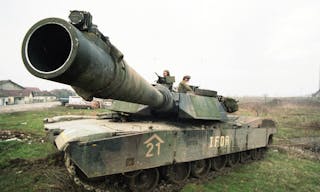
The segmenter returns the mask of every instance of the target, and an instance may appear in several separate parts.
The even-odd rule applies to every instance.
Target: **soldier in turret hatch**
[[[171,77],[170,74],[169,70],[164,70],[163,73],[163,77],[159,76],[158,77],[157,83],[162,84],[169,88],[171,91],[172,89],[173,84],[174,80],[174,77]]]
[[[193,92],[193,91],[189,85],[188,84],[191,77],[192,76],[186,75],[182,78],[184,79],[179,83],[178,92],[181,93]]]
[[[165,78],[168,76],[170,76],[170,74],[169,70],[164,70],[163,73],[163,77],[159,76],[158,77],[157,83],[162,84],[166,83]]]

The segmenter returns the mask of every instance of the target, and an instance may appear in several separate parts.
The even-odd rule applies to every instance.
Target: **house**
[[[21,104],[28,103],[32,103],[33,101],[33,92],[28,90],[22,89],[24,90],[6,90],[0,89],[0,106],[3,105]]]
[[[0,83],[0,106],[6,105],[19,104],[24,104],[38,102],[47,102],[56,100],[56,96],[51,93],[47,91],[42,91],[38,88],[34,87],[24,87],[10,80],[1,80]]]
[[[41,92],[37,91],[39,92],[33,92],[33,102],[49,102],[57,100],[57,97],[51,93],[47,91],[39,91]]]
[[[27,92],[23,92],[25,88],[10,80],[1,80],[0,83],[0,106],[3,105],[13,104],[24,103],[24,97],[28,97],[27,94]]]

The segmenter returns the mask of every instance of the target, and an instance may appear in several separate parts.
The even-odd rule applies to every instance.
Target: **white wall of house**
[[[29,96],[25,96],[24,99],[24,103],[26,104],[33,103],[33,96],[31,92]]]
[[[6,97],[0,97],[0,106],[6,106],[8,101],[8,98]]]
[[[34,96],[33,98],[33,102],[49,102],[57,100],[56,99],[56,97],[54,96]]]
[[[24,98],[25,97],[15,97],[14,100],[14,104],[24,104],[25,103]]]
[[[11,96],[7,98],[9,99],[8,100],[7,104],[11,105],[15,104],[15,98]]]

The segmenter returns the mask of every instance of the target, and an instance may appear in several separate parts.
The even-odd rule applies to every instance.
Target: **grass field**
[[[299,192],[306,191],[313,191],[315,192],[320,191],[319,177],[320,179],[320,169],[319,162],[298,158],[294,155],[290,155],[277,152],[271,150],[265,159],[261,161],[251,163],[238,167],[228,174],[200,184],[187,184],[181,192],[207,192],[212,191],[223,192],[227,191],[242,192],[253,191],[262,192],[279,191],[277,192],[295,191]]]
[[[77,110],[67,109],[63,107],[59,107],[40,111],[24,112],[5,114],[0,114],[0,133],[3,134],[18,134],[22,141],[0,142],[0,181],[1,191],[79,191],[80,189],[73,185],[60,162],[55,159],[56,150],[51,143],[46,142],[46,137],[43,127],[42,120],[46,117],[68,114],[93,115],[102,111],[84,110]],[[320,162],[306,158],[302,158],[294,153],[281,152],[272,149],[268,152],[267,157],[263,160],[243,165],[236,168],[231,172],[225,175],[210,180],[193,182],[185,186],[181,191],[185,192],[198,191],[291,191],[320,191],[320,186],[319,182],[320,174]],[[271,101],[267,103],[255,102],[242,102],[238,114],[245,115],[268,117],[273,119],[277,122],[278,132],[274,139],[277,145],[288,144],[292,138],[301,137],[320,136],[320,104],[318,101],[300,100],[282,100],[278,101]]]
[[[240,109],[238,113],[240,115],[245,115],[266,117],[272,118],[277,124],[278,131],[275,138],[276,142],[282,141],[286,141],[292,138],[299,137],[309,137],[320,136],[320,101],[318,100],[305,99],[297,100],[284,99],[282,100],[272,100],[266,104],[262,103],[252,102],[248,102],[240,104]]]

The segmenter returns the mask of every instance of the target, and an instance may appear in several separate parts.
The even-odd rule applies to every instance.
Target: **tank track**
[[[120,174],[110,176],[103,178],[100,180],[90,180],[86,179],[84,175],[71,161],[69,157],[65,153],[65,164],[66,168],[75,184],[87,191],[102,192],[117,192],[138,191],[128,185],[130,178],[135,177],[135,175],[127,176]],[[180,191],[186,184],[191,183],[200,183],[203,181],[207,181],[216,178],[216,177],[226,175],[232,171],[236,167],[241,166],[241,164],[250,163],[264,158],[266,152],[268,148],[264,147],[258,149],[262,151],[261,156],[254,160],[250,157],[247,161],[241,161],[240,159],[233,165],[228,165],[224,166],[222,170],[218,171],[212,170],[212,167],[206,176],[202,178],[197,178],[190,176],[184,181],[180,183],[173,183],[162,178],[161,179],[154,190],[151,191],[156,192],[163,192]],[[226,154],[227,158],[229,162],[230,154]],[[244,151],[245,153],[250,151]],[[238,152],[240,157],[240,153],[242,152]]]

